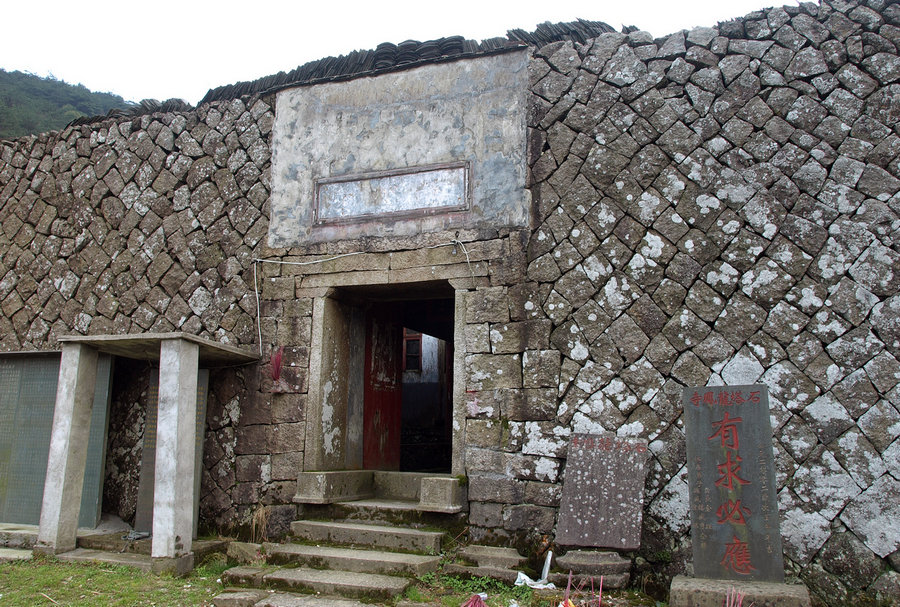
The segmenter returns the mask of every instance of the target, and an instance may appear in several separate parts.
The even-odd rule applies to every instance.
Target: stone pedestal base
[[[152,557],[152,572],[158,574],[166,573],[181,577],[188,575],[194,569],[194,552],[177,557]]]
[[[669,607],[721,607],[725,602],[726,595],[732,588],[743,595],[743,605],[752,605],[756,607],[811,607],[810,599],[808,591],[805,586],[765,582],[748,582],[694,578],[683,576],[675,576],[670,587]]]
[[[62,546],[58,547],[39,543],[35,545],[32,549],[33,554],[47,556],[55,556],[62,553],[68,552],[74,549],[74,546]]]

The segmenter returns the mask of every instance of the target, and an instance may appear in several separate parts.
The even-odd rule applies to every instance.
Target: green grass
[[[464,578],[460,576],[435,573],[428,573],[417,578],[415,585],[410,587],[406,592],[406,597],[412,601],[433,603],[448,606],[458,607],[474,594],[483,592],[488,594],[487,606],[499,605],[506,607],[513,599],[522,607],[532,604],[533,591],[529,588],[511,586],[503,582],[491,578],[481,577]]]
[[[536,592],[525,586],[516,587],[491,578],[477,577],[468,578],[459,576],[436,573],[429,573],[417,578],[416,583],[406,591],[405,596],[408,600],[447,607],[459,607],[475,593],[486,593],[488,597],[485,602],[488,607],[508,607],[513,600],[520,607],[557,607],[563,598],[564,588],[550,593]],[[629,590],[625,591],[607,591],[603,593],[603,607],[665,607],[665,605],[640,592]],[[578,605],[597,605],[596,595],[592,600],[588,593],[573,592],[572,599]]]
[[[146,574],[134,568],[99,564],[61,563],[54,558],[37,556],[32,560],[0,565],[0,607],[27,607],[59,605],[93,607],[129,607],[134,606],[159,607],[193,605],[210,607],[212,598],[222,590],[222,585],[216,581],[227,566],[224,559],[211,560],[194,571],[190,576],[183,578]]]
[[[213,598],[224,589],[218,580],[228,565],[222,555],[213,557],[185,578],[147,574],[133,568],[103,564],[63,563],[51,557],[36,556],[33,560],[0,565],[0,607],[51,607],[58,605],[77,607],[179,607],[187,606],[211,607]],[[459,607],[475,593],[486,592],[488,607],[508,607],[513,601],[521,607],[558,607],[561,596],[550,597],[537,593],[526,587],[517,587],[489,578],[472,578],[436,573],[419,576],[405,594],[405,598],[437,607]],[[604,592],[603,607],[663,607],[646,595],[632,591]]]

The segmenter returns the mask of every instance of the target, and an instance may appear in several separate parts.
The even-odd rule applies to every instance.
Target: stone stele
[[[561,545],[611,548],[619,550],[636,550],[640,545],[640,534],[642,522],[644,478],[646,474],[647,440],[584,434],[573,434],[569,442],[565,480],[563,484],[559,520],[556,540]]]

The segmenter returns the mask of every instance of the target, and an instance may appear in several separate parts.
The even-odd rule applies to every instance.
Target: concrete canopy
[[[160,358],[160,342],[164,340],[182,339],[199,345],[199,361],[201,365],[213,366],[225,364],[251,363],[259,359],[259,355],[248,350],[202,338],[197,336],[180,332],[169,333],[149,333],[118,335],[64,336],[58,338],[59,343],[79,343],[90,346],[100,352],[128,358],[158,362]]]
[[[56,554],[74,549],[76,545],[76,527],[85,467],[86,449],[98,352],[158,362],[160,368],[153,503],[152,557],[154,570],[185,573],[193,567],[191,544],[196,508],[194,504],[196,398],[199,364],[248,363],[256,360],[257,356],[237,348],[182,333],[163,333],[119,336],[61,337],[62,355],[38,539],[35,551]]]

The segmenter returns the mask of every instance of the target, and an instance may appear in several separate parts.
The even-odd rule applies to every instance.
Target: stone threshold
[[[299,476],[297,492],[292,501],[299,504],[328,504],[352,502],[371,503],[382,507],[451,514],[463,512],[467,506],[467,493],[465,485],[455,476],[447,474],[360,470],[302,472]]]

